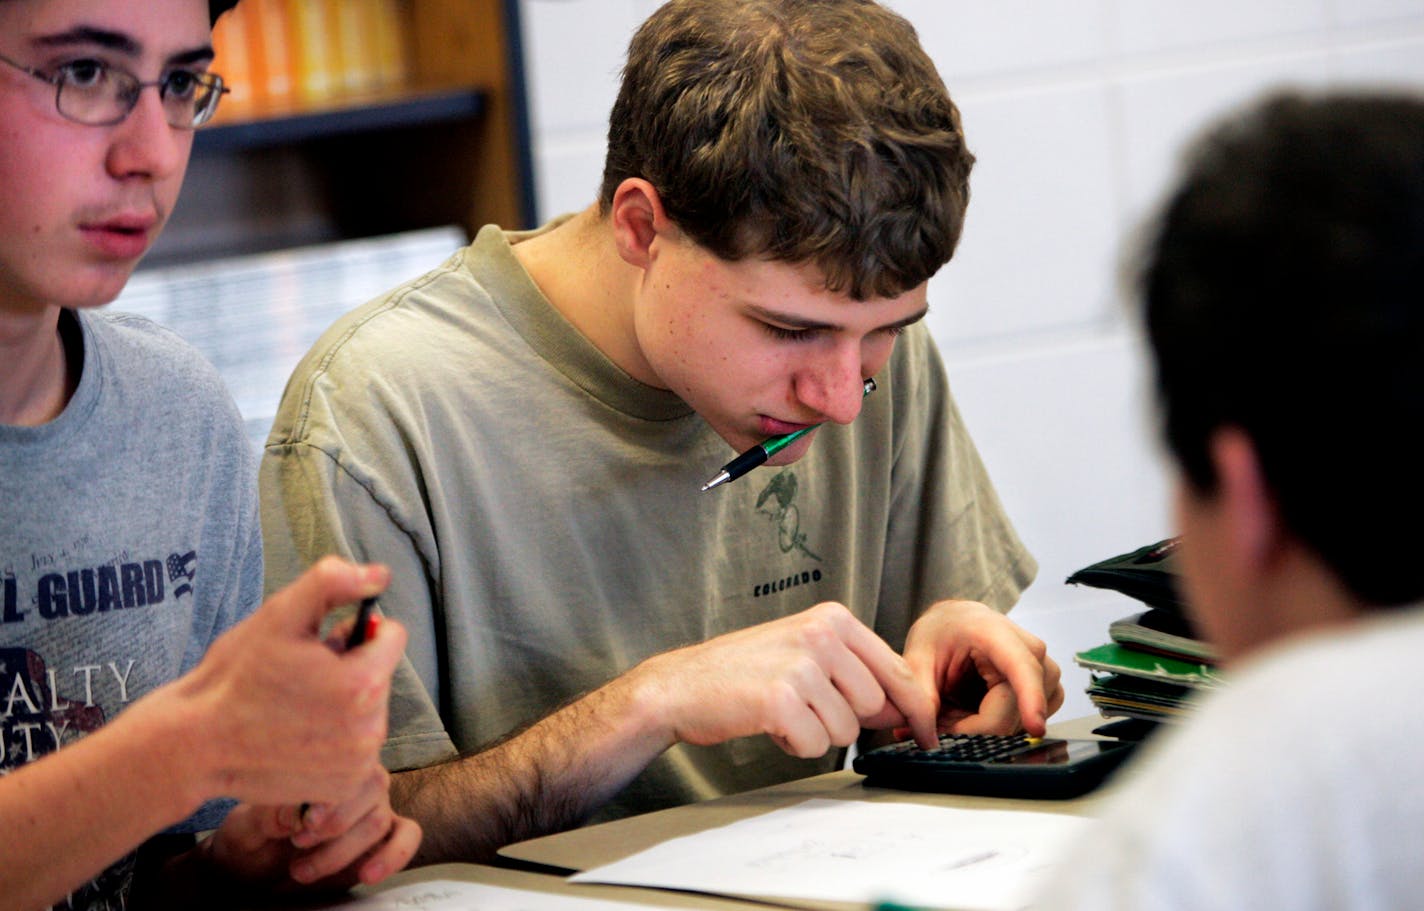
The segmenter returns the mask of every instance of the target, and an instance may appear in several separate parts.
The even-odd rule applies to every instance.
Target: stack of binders
[[[1138,610],[1109,624],[1109,642],[1075,654],[1075,662],[1091,673],[1087,694],[1103,716],[1129,718],[1152,723],[1180,719],[1189,709],[1193,692],[1223,683],[1212,647],[1195,635],[1179,597],[1174,555],[1179,539],[1172,538],[1095,563],[1071,575],[1066,582],[1118,591],[1141,602]]]

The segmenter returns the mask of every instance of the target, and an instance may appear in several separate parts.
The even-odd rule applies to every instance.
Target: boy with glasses
[[[213,370],[172,334],[144,320],[95,310],[114,298],[161,229],[178,195],[196,127],[210,118],[223,92],[221,78],[208,72],[211,20],[232,3],[186,0],[0,0],[0,485],[0,819],[5,820],[5,849],[0,854],[0,907],[122,908],[132,904],[230,899],[252,889],[375,881],[406,864],[419,840],[418,826],[392,813],[378,751],[384,735],[389,678],[406,641],[398,623],[381,623],[370,643],[340,655],[323,641],[322,620],[332,608],[380,593],[388,580],[384,568],[326,560],[261,606],[261,549],[252,459],[234,407]],[[199,844],[193,833],[216,829]]]

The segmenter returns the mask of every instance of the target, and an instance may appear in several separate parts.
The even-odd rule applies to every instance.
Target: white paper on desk
[[[858,902],[890,901],[926,908],[952,908],[967,911],[1006,911],[1026,907],[1047,872],[1092,821],[1080,817],[1050,813],[948,808],[918,804],[814,799],[719,828],[671,840],[623,860],[573,876],[570,881],[633,885],[721,894]]]
[[[440,880],[398,887],[343,903],[338,911],[489,911],[648,911],[651,905],[601,900],[467,882]]]

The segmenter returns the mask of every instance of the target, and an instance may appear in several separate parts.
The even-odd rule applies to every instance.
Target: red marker
[[[345,644],[347,651],[355,648],[375,635],[379,620],[372,612],[376,602],[375,597],[362,599],[354,623]]]

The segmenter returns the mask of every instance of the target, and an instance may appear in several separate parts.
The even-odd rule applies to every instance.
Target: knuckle
[[[836,629],[832,622],[827,619],[817,618],[808,622],[801,627],[800,636],[802,644],[810,650],[819,652],[839,642],[840,638]]]
[[[884,691],[878,690],[867,692],[857,692],[851,694],[851,706],[857,717],[862,718],[873,716],[884,710],[889,700]],[[847,744],[837,744],[842,746]]]
[[[809,654],[802,653],[793,657],[788,664],[783,679],[786,685],[789,696],[800,701],[807,689],[826,676],[824,671],[817,661]]]
[[[344,571],[348,564],[340,558],[333,555],[324,555],[312,567],[313,574],[323,583],[329,583],[337,580]]]
[[[383,807],[366,814],[352,826],[350,832],[361,841],[369,843],[377,840],[389,832],[394,820],[394,814],[390,812],[388,808]]]
[[[384,629],[385,634],[394,640],[393,651],[397,652],[397,659],[404,650],[408,642],[408,632],[404,625],[389,616],[383,614],[379,623]]]
[[[835,624],[854,619],[852,614],[846,606],[838,602],[829,601],[820,603],[805,611],[806,616],[828,623]]]
[[[367,725],[357,731],[354,738],[354,752],[363,757],[377,755],[384,742],[384,725],[377,726]]]
[[[772,727],[779,728],[781,720],[785,719],[802,706],[804,702],[796,686],[786,680],[776,680],[766,689],[763,700],[764,713]],[[767,733],[774,733],[771,729]]]
[[[831,733],[830,744],[839,747],[847,747],[856,742],[860,733],[860,728],[856,725],[848,725],[842,726],[838,725]]]

